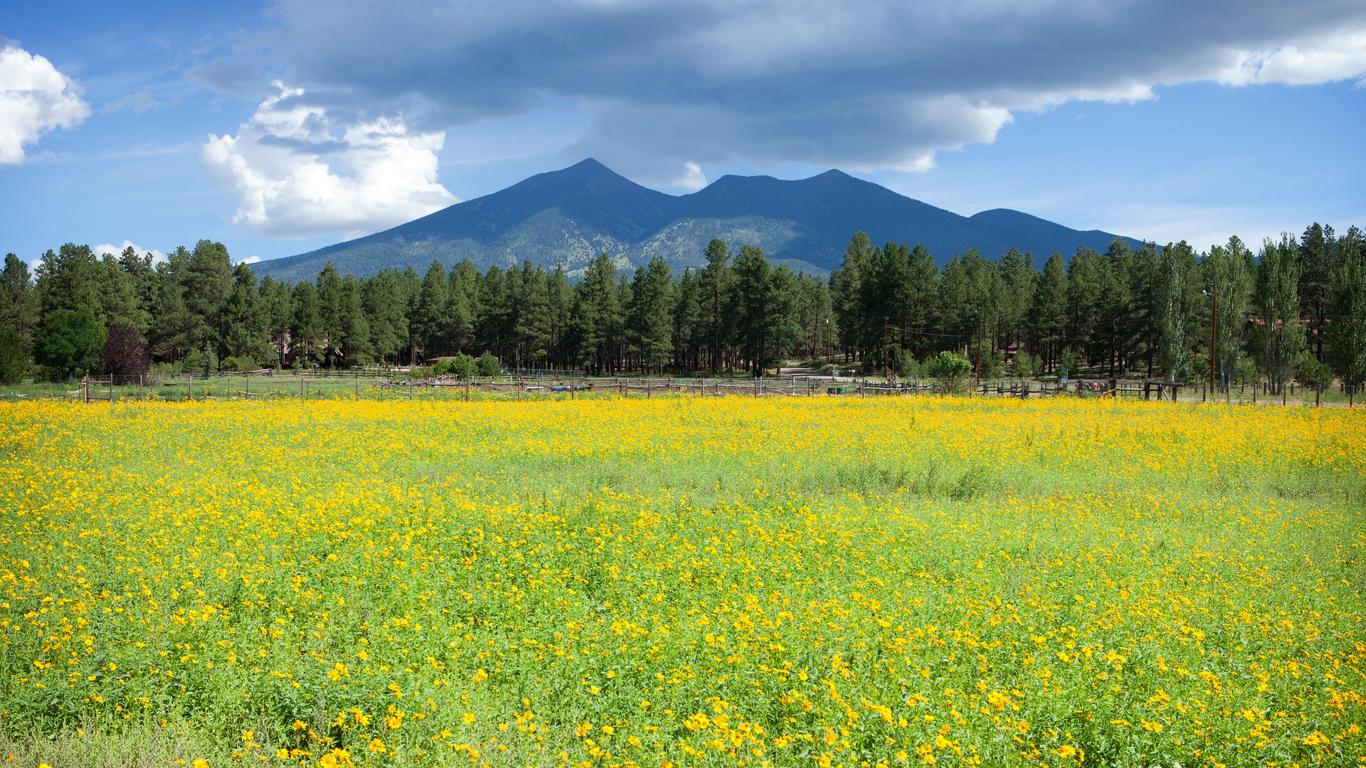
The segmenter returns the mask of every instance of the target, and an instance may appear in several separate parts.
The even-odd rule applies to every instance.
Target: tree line
[[[575,275],[530,264],[480,271],[468,260],[447,268],[386,270],[368,279],[339,274],[329,262],[314,281],[286,284],[232,262],[224,245],[206,240],[159,261],[132,249],[99,258],[88,246],[69,244],[44,254],[35,270],[10,253],[0,274],[0,378],[11,381],[30,375],[66,378],[86,373],[137,374],[156,369],[199,370],[422,364],[456,355],[489,355],[514,368],[576,368],[592,374],[726,372],[759,375],[793,359],[887,375],[915,375],[940,351],[961,353],[979,376],[1068,374],[1082,370],[1109,376],[1161,376],[1173,381],[1204,378],[1212,362],[1220,387],[1261,380],[1275,393],[1293,377],[1311,385],[1337,378],[1354,387],[1366,379],[1366,239],[1355,226],[1342,235],[1316,223],[1299,236],[1266,241],[1255,254],[1236,237],[1201,254],[1185,242],[1134,248],[1118,239],[1103,253],[1083,247],[1067,258],[1055,252],[1037,269],[1030,254],[1012,249],[996,261],[969,250],[940,267],[924,247],[893,243],[877,246],[862,232],[852,236],[839,267],[827,278],[792,271],[749,244],[736,250],[716,239],[706,247],[701,266],[676,273],[659,257],[632,272],[604,253]]]

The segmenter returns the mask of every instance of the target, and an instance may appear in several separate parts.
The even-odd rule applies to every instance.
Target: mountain
[[[391,229],[295,256],[260,262],[254,266],[258,273],[289,281],[313,279],[329,259],[340,272],[366,277],[386,268],[414,267],[422,272],[434,259],[448,266],[468,257],[480,267],[517,264],[525,259],[549,267],[561,264],[572,276],[601,251],[614,255],[622,266],[639,265],[659,254],[677,269],[701,264],[703,248],[713,238],[762,247],[770,256],[795,268],[823,274],[837,267],[851,234],[866,230],[875,244],[890,241],[923,244],[941,263],[971,247],[994,259],[1012,247],[1033,253],[1040,260],[1056,250],[1068,255],[1081,245],[1104,251],[1117,236],[1097,230],[1079,231],[1017,211],[996,208],[966,218],[835,170],[796,181],[727,175],[695,193],[679,196],[664,194],[632,182],[590,158],[565,169],[539,174],[498,192],[458,204]]]

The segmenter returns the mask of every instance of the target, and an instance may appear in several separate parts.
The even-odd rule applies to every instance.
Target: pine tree
[[[1366,239],[1355,226],[1335,243],[1335,269],[1327,291],[1328,299],[1326,337],[1329,363],[1332,370],[1340,379],[1353,399],[1366,379]]]
[[[433,261],[422,280],[415,309],[410,322],[413,337],[422,355],[428,358],[459,350],[451,350],[447,342],[450,325],[450,302],[446,272],[440,263]]]
[[[727,297],[730,291],[729,253],[726,244],[717,238],[709,242],[704,254],[707,263],[699,275],[698,293],[700,310],[700,321],[703,326],[708,359],[708,366],[712,373],[719,373],[723,362],[725,347],[731,335],[731,319],[727,313]]]
[[[292,317],[290,329],[291,343],[291,354],[296,365],[313,366],[321,364],[325,350],[323,323],[319,307],[317,288],[313,282],[302,282],[295,285],[292,292]]]
[[[184,282],[184,301],[195,322],[190,333],[193,348],[202,348],[210,344],[222,357],[223,351],[220,331],[224,327],[223,316],[227,299],[233,284],[232,267],[228,250],[223,244],[202,239],[196,245],[185,264],[181,276]]]
[[[224,356],[237,358],[254,368],[271,357],[267,326],[268,320],[264,305],[260,300],[254,274],[247,264],[237,264],[233,270],[233,286],[226,300],[222,318],[222,328],[218,331],[222,342]]]
[[[661,371],[670,361],[673,349],[673,300],[670,268],[663,258],[656,256],[650,260],[647,266],[637,270],[632,290],[631,323],[630,328],[639,356],[641,366],[644,370]]]
[[[28,266],[14,254],[6,254],[3,270],[0,270],[0,326],[14,330],[17,347],[26,358],[31,352],[33,338],[40,320],[38,299]]]
[[[615,282],[615,266],[610,256],[603,252],[587,265],[583,280],[576,289],[573,316],[574,335],[578,345],[578,361],[581,366],[596,374],[610,374],[616,372],[614,347],[621,309]]]
[[[874,249],[867,234],[860,231],[852,236],[843,255],[841,265],[831,274],[830,285],[832,304],[839,330],[839,342],[847,360],[857,355],[861,358],[867,334],[868,320],[865,316],[865,299],[864,282],[869,279],[870,264]]]

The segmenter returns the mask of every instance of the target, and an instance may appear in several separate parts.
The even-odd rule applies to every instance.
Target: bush
[[[900,376],[908,378],[917,378],[923,373],[921,364],[915,358],[911,351],[903,349],[898,351],[897,362],[897,371]]]
[[[1021,351],[1015,355],[1011,366],[1013,374],[1019,378],[1032,378],[1039,375],[1042,371],[1042,360],[1037,356],[1032,355],[1027,352]]]
[[[1078,360],[1077,353],[1070,346],[1061,352],[1057,359],[1056,364],[1057,375],[1060,377],[1068,377],[1078,369]]]
[[[987,340],[981,340],[970,347],[969,358],[981,379],[992,379],[999,378],[1004,374],[1005,366],[1004,356],[999,352],[993,352],[991,342]]]
[[[252,358],[244,356],[230,356],[226,358],[223,358],[220,364],[220,370],[230,372],[239,372],[259,370],[260,366],[258,361]]]
[[[475,358],[463,353],[460,353],[450,361],[449,369],[451,373],[455,375],[462,380],[468,380],[473,378],[479,373],[479,365]]]
[[[1333,379],[1332,373],[1311,354],[1305,353],[1297,360],[1294,369],[1294,379],[1306,387],[1321,388],[1331,386]]]
[[[972,364],[969,359],[959,354],[948,351],[943,351],[928,360],[925,366],[927,374],[936,381],[942,392],[949,393],[960,392],[965,389],[967,380],[972,370]]]
[[[443,359],[435,361],[431,366],[431,374],[435,376],[442,376],[451,372],[451,360],[447,359]]]
[[[1254,360],[1245,353],[1239,353],[1234,364],[1232,374],[1232,383],[1242,386],[1258,384],[1260,377],[1260,373]]]
[[[487,351],[480,356],[476,362],[477,372],[480,376],[490,377],[498,375],[501,371],[501,363],[497,357]]]

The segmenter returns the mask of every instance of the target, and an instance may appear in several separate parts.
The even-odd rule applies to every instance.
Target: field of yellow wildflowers
[[[591,766],[1345,766],[1366,764],[1366,419],[1356,411],[1086,401],[662,398],[521,403],[323,402],[78,405],[0,404],[0,754],[2,765],[367,766],[396,765]]]

